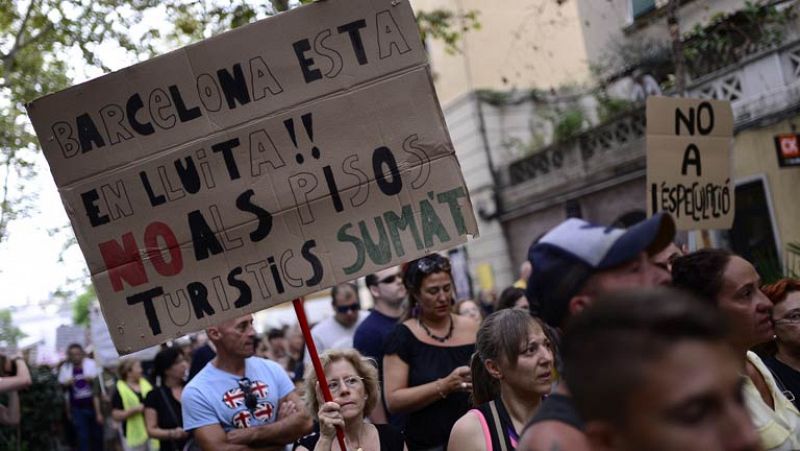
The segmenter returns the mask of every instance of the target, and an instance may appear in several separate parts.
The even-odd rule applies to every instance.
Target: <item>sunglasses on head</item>
[[[257,400],[256,396],[252,393],[251,388],[252,383],[249,378],[243,376],[238,382],[239,388],[243,391],[245,404],[248,410],[254,410],[257,406]]]
[[[451,269],[449,260],[437,255],[433,256],[427,256],[416,261],[416,268],[425,275],[435,272],[444,271],[449,273]]]
[[[344,306],[336,306],[335,309],[337,313],[345,314],[351,311],[355,312],[361,309],[359,302],[355,304]]]

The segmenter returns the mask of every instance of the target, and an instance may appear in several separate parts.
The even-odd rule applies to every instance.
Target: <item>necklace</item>
[[[454,328],[454,322],[451,315],[449,318],[450,320],[448,332],[445,336],[440,336],[433,334],[427,326],[422,322],[420,318],[417,318],[418,323],[420,326],[426,333],[429,337],[441,343],[443,343],[452,337],[453,332]]]
[[[366,425],[364,425],[360,431],[359,429],[359,431],[356,438],[356,444],[355,442],[356,450],[354,451],[363,451],[363,449],[361,445],[361,438],[362,433],[366,427]],[[369,431],[367,431],[367,436],[369,433]]]

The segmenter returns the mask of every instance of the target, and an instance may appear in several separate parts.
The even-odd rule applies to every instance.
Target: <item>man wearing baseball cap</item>
[[[615,291],[668,284],[672,278],[667,271],[651,262],[650,258],[672,242],[675,232],[675,223],[668,214],[659,213],[625,230],[593,224],[577,218],[567,219],[547,233],[530,248],[528,258],[534,268],[526,289],[529,299],[535,299],[541,305],[541,315],[547,324],[561,330],[570,317],[582,311],[598,297]],[[527,426],[519,444],[519,450],[590,450],[589,444],[583,432],[583,422],[572,404],[567,387],[562,383],[544,402]]]

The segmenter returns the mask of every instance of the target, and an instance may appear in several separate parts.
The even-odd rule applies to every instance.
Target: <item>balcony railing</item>
[[[581,134],[576,138],[563,143],[556,143],[510,164],[508,168],[508,185],[518,185],[537,178],[558,179],[560,170],[564,169],[565,165],[574,166],[577,162],[583,167],[596,166],[599,161],[607,160],[608,154],[615,154],[629,146],[632,142],[642,138],[645,133],[644,107],[638,107],[621,114],[610,120]]]
[[[709,25],[695,28],[683,42],[688,74],[691,79],[697,79],[737,63],[750,56],[778,46],[787,41],[798,37],[796,12],[791,8],[780,10],[775,6],[758,6],[750,4],[730,15],[721,17]]]

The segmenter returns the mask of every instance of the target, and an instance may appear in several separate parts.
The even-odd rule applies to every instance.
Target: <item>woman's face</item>
[[[478,306],[475,302],[471,301],[463,301],[458,306],[458,313],[459,315],[468,317],[476,321],[481,321],[480,311]]]
[[[331,363],[325,367],[325,372],[334,402],[338,403],[341,407],[341,413],[346,422],[353,420],[362,421],[367,397],[367,391],[362,378],[350,362],[344,359],[340,359]],[[317,398],[321,405],[324,402],[321,391],[317,386]]]
[[[421,310],[421,315],[430,318],[444,317],[449,315],[453,298],[451,276],[446,272],[435,272],[424,277],[416,297]]]
[[[772,316],[775,326],[775,333],[777,337],[778,346],[788,348],[792,353],[800,349],[800,291],[794,291],[787,294],[785,299],[780,303],[774,306]]]
[[[729,324],[731,341],[739,348],[749,349],[753,346],[769,341],[774,333],[771,317],[771,310],[772,304],[759,288],[761,281],[759,275],[750,263],[738,256],[732,256],[729,261],[724,271],[721,289],[717,299],[720,310],[725,316]]]
[[[256,351],[256,356],[264,358],[269,358],[269,347],[267,341],[263,338],[259,343],[257,348]]]
[[[540,396],[550,393],[553,380],[552,372],[554,359],[550,342],[538,324],[531,324],[526,342],[520,344],[520,351],[516,366],[512,367],[505,357],[500,359],[499,368],[502,375],[501,381],[514,389],[517,393],[530,393],[536,396]]]
[[[135,380],[133,381],[140,379],[142,376],[143,371],[142,370],[141,363],[137,361],[132,365],[128,378],[131,380]]]
[[[180,354],[172,365],[165,371],[165,376],[179,380],[184,380],[187,373],[188,367],[188,362],[182,354]]]

